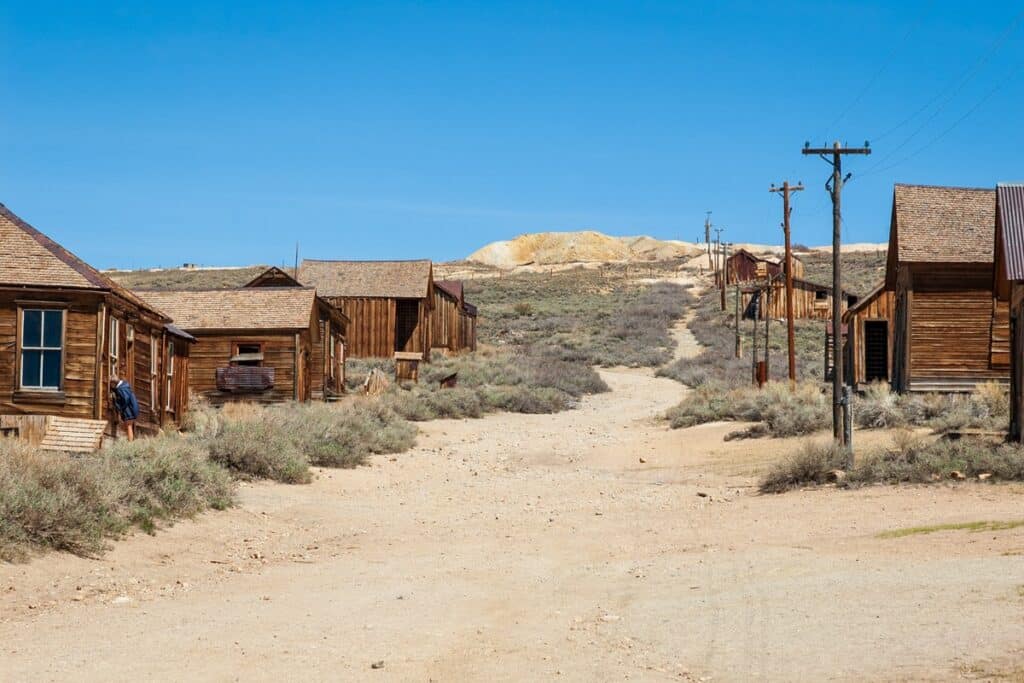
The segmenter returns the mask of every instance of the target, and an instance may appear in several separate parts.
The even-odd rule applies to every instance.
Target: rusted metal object
[[[216,385],[218,390],[232,393],[253,392],[260,392],[269,390],[273,388],[275,379],[275,369],[271,367],[245,366],[231,366],[216,368]]]

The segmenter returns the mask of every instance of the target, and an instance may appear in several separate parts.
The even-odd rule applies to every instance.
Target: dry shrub
[[[717,382],[702,385],[693,391],[677,406],[669,410],[666,416],[673,428],[684,428],[708,422],[727,420],[764,422],[770,435],[778,437],[812,433],[828,426],[830,417],[828,401],[817,385],[810,383],[798,384],[795,391],[791,391],[787,383],[773,382],[760,389],[750,386],[729,390]],[[758,431],[745,436],[761,435]]]
[[[846,456],[844,450],[833,441],[818,441],[805,444],[800,451],[772,467],[760,483],[759,490],[764,493],[780,493],[791,489],[814,484],[822,484],[828,481],[830,471],[843,468]]]
[[[215,435],[207,438],[205,442],[211,459],[229,469],[238,477],[244,479],[270,479],[285,483],[308,483],[311,479],[308,456],[299,449],[296,435],[285,431],[262,414],[257,417],[238,420],[226,420]]]
[[[131,443],[123,442],[96,454],[78,457],[42,451],[16,440],[0,438],[0,559],[22,559],[33,549],[48,548],[92,557],[104,549],[106,539],[120,535],[134,523],[151,532],[158,522],[194,514],[208,507],[223,508],[231,504],[233,483],[226,471],[209,461],[203,450],[187,440],[175,437],[160,437]]]
[[[916,436],[907,430],[895,435],[891,446],[880,452],[867,454],[855,458],[855,465],[840,482],[843,487],[881,483],[890,484],[912,483],[919,484],[948,481],[953,474],[976,480],[979,475],[986,475],[989,481],[1024,481],[1024,446],[967,438],[952,440]],[[760,488],[763,492],[778,492],[809,485],[822,484],[829,480],[829,473],[844,466],[843,451],[831,442],[806,444],[801,452],[774,466],[761,481]]]
[[[873,428],[880,428],[900,426],[907,422],[907,418],[899,403],[899,397],[891,391],[890,387],[887,383],[875,382],[868,385],[863,394],[854,397],[853,414],[855,423],[860,427]]]

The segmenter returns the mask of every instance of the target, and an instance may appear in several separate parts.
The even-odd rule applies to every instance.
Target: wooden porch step
[[[42,450],[67,452],[72,453],[90,453],[95,451],[100,447],[104,431],[108,423],[102,420],[97,420],[51,416],[47,418],[45,432],[40,446]]]

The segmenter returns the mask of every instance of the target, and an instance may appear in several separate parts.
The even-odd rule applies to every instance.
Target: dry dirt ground
[[[414,451],[353,471],[321,471],[312,486],[246,485],[238,509],[201,516],[150,536],[140,533],[119,542],[98,561],[51,553],[21,565],[0,565],[0,680],[729,680],[938,680],[1020,676],[1024,668],[1024,528],[984,533],[953,531],[884,539],[878,533],[915,525],[1024,518],[1020,486],[971,484],[851,490],[820,489],[775,496],[759,496],[753,487],[765,464],[798,446],[794,440],[722,441],[735,426],[715,424],[675,432],[651,418],[679,400],[685,389],[645,371],[615,369],[602,372],[613,391],[585,399],[577,410],[553,416],[497,415],[480,420],[428,422]],[[686,330],[676,331],[687,353],[697,348]]]

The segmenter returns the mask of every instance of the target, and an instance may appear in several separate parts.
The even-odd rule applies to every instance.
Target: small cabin
[[[997,297],[1008,299],[1011,336],[1010,345],[1010,416],[1009,435],[1011,440],[1021,442],[1024,438],[1024,328],[1024,227],[1024,184],[1001,184],[996,187],[995,277]]]
[[[873,382],[891,382],[892,372],[894,292],[886,287],[884,281],[849,308],[841,320],[848,331],[844,343],[844,378],[856,391]]]
[[[741,287],[741,303],[745,317],[752,317],[756,303],[757,318],[763,320],[766,316],[775,319],[783,319],[787,318],[786,301],[786,284],[784,278],[778,278],[763,286],[751,286]],[[830,320],[832,316],[832,288],[794,277],[793,284],[794,319],[809,319]],[[841,303],[844,313],[851,299],[850,295],[844,291]]]
[[[463,282],[454,280],[440,280],[435,282],[434,293],[434,303],[431,316],[432,348],[443,349],[453,353],[476,350],[476,324],[477,312],[475,307],[465,301]]]
[[[346,261],[304,260],[300,265],[297,280],[306,286],[315,287],[318,294],[344,313],[348,320],[348,355],[353,358],[377,358],[396,359],[404,365],[429,360],[432,343],[431,316],[434,304],[434,287],[432,261],[426,260],[404,261]]]
[[[1010,361],[1009,292],[997,292],[994,278],[995,190],[896,184],[894,191],[885,287],[894,291],[892,371],[894,388],[898,391],[972,391],[978,383],[993,381],[1008,382]]]
[[[197,339],[188,368],[188,387],[215,405],[233,401],[272,403],[288,401],[329,400],[341,395],[344,389],[344,316],[309,287],[256,287],[221,290],[172,290],[139,292],[147,301],[171,314],[180,328]]]
[[[110,379],[124,379],[131,384],[141,406],[135,429],[140,435],[154,434],[162,428],[177,426],[188,407],[188,392],[181,392],[180,368],[187,367],[193,337],[173,326],[171,316],[107,277],[0,205],[0,354],[0,431],[25,438],[48,449],[78,452],[94,451],[104,438],[124,434],[113,406],[109,385]]]
[[[778,278],[785,276],[785,259],[775,256],[765,257],[756,255],[746,249],[740,248],[726,259],[726,284],[731,285]],[[794,278],[802,278],[804,274],[804,264],[796,256],[792,257]],[[716,282],[720,281],[716,277]]]

